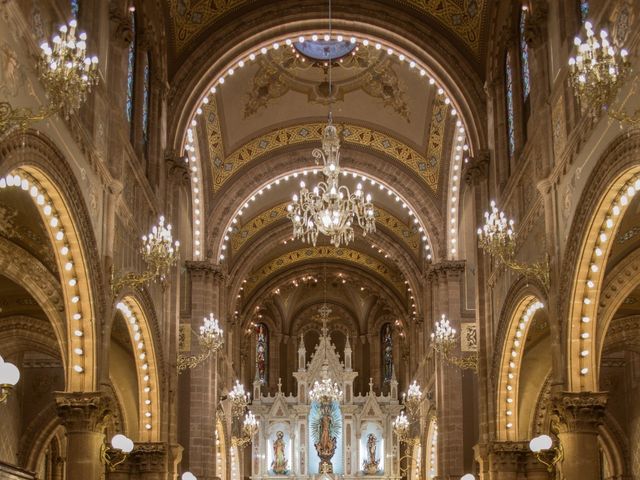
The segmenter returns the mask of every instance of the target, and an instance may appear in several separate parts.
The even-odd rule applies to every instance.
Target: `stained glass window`
[[[528,45],[526,41],[525,28],[528,15],[528,9],[523,9],[521,13],[519,29],[520,31],[520,50],[521,64],[522,86],[523,98],[525,102],[527,100],[530,92],[530,83],[529,60],[529,56]]]
[[[386,384],[391,381],[393,376],[393,340],[391,324],[387,323],[383,328],[382,335],[382,346],[383,368],[383,380]]]
[[[510,52],[507,52],[505,60],[505,81],[506,97],[507,119],[508,150],[510,159],[513,157],[515,150],[515,127],[514,110],[513,87],[513,75],[511,57]]]
[[[130,11],[130,20],[132,35],[132,39],[129,44],[128,51],[127,80],[126,112],[128,121],[131,124],[133,116],[133,104],[135,77],[136,55],[136,22],[135,11]]]
[[[589,1],[587,0],[580,0],[579,4],[581,20],[584,23],[586,21],[589,14]]]
[[[143,134],[144,142],[147,143],[148,139],[148,121],[150,101],[150,70],[149,57],[148,52],[145,56],[145,62],[143,76],[143,105],[142,118]]]
[[[80,0],[71,0],[70,4],[72,17],[77,19],[79,15],[80,5]]]
[[[256,328],[256,379],[265,384],[267,380],[268,354],[268,330],[265,324],[258,324]]]

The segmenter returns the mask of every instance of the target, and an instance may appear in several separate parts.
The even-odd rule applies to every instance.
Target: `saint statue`
[[[391,381],[393,376],[393,346],[392,331],[391,324],[386,324],[383,334],[383,362],[384,378],[384,382],[387,383]]]
[[[368,475],[375,475],[379,470],[379,459],[376,459],[377,441],[377,437],[373,433],[369,433],[367,441],[367,453],[368,459],[364,460],[363,465],[363,471]]]
[[[273,443],[273,460],[271,466],[272,469],[275,474],[283,474],[283,475],[288,473],[287,464],[288,462],[285,456],[285,449],[284,434],[281,430],[276,433],[276,439]]]

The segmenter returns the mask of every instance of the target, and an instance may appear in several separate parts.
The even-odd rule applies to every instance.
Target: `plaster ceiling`
[[[489,0],[389,0],[381,3],[388,10],[402,10],[413,15],[416,21],[423,21],[438,29],[475,60],[479,60],[484,52]],[[164,0],[165,10],[168,20],[168,34],[169,44],[175,56],[179,57],[192,50],[199,40],[210,31],[230,18],[265,4],[263,0]],[[334,6],[339,16],[341,5]],[[289,9],[301,8],[291,3]],[[321,2],[322,6],[327,2]]]

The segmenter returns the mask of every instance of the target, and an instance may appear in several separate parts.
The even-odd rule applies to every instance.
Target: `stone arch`
[[[59,272],[66,322],[66,335],[68,343],[65,362],[67,366],[66,391],[95,391],[97,386],[97,326],[104,312],[105,298],[97,248],[89,215],[74,174],[64,157],[51,141],[37,132],[29,131],[11,136],[0,145],[0,188],[19,188],[28,192],[36,204],[50,238]]]
[[[608,273],[601,291],[597,315],[598,320],[595,333],[596,337],[595,339],[596,345],[594,351],[596,362],[595,382],[599,386],[600,370],[600,365],[603,351],[608,330],[614,315],[627,297],[640,283],[640,249],[637,249],[626,257],[624,261],[618,264]]]
[[[562,270],[560,298],[564,299],[561,318],[567,318],[565,341],[566,369],[566,387],[568,391],[597,391],[597,361],[595,337],[599,322],[598,311],[604,280],[606,265],[613,242],[630,198],[640,189],[640,164],[637,159],[640,149],[640,131],[634,130],[613,141],[596,165],[583,190],[567,241],[567,250]]]
[[[158,348],[159,343],[155,337],[152,327],[149,314],[142,301],[135,296],[130,294],[125,296],[117,302],[116,307],[123,316],[129,333],[132,348],[136,362],[136,369],[138,384],[138,396],[139,424],[137,428],[139,441],[150,442],[156,442],[160,440],[162,419],[161,412],[161,400],[160,396],[161,380],[160,364],[158,360]]]
[[[518,440],[529,432],[519,432],[519,404],[520,368],[528,331],[536,311],[544,307],[539,295],[532,288],[525,289],[519,292],[516,300],[509,305],[508,314],[502,317],[507,320],[498,337],[501,347],[496,352],[497,365],[496,400],[496,427],[498,440]]]
[[[431,479],[435,478],[438,474],[437,448],[438,434],[437,417],[434,415],[430,420],[428,424],[425,447],[425,466],[426,478]]]

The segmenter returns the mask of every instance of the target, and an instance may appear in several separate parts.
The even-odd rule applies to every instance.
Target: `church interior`
[[[640,307],[640,3],[636,0],[51,0],[0,0],[0,480],[55,480],[640,480]]]

